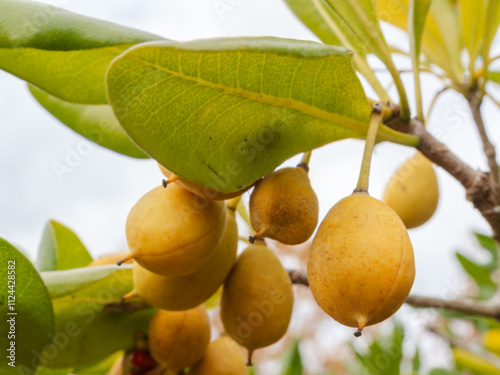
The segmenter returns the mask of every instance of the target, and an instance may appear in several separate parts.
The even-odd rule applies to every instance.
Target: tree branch
[[[443,309],[450,310],[467,314],[493,318],[500,321],[500,306],[496,305],[490,305],[473,301],[451,300],[443,300],[437,298],[411,295],[407,298],[406,303],[414,307]]]
[[[481,113],[480,107],[481,101],[477,94],[472,94],[468,99],[468,103],[472,113],[473,117],[475,123],[482,142],[484,152],[487,158],[488,164],[490,171],[490,176],[493,181],[498,184],[500,181],[499,177],[498,166],[496,158],[496,151],[494,146],[489,140]]]
[[[473,301],[451,300],[443,300],[437,298],[411,295],[407,298],[406,303],[414,307],[427,308],[435,308],[455,311],[467,314],[493,318],[500,321],[500,305],[491,305]],[[293,284],[297,284],[309,286],[308,278],[304,271],[296,270],[289,270],[288,273]]]

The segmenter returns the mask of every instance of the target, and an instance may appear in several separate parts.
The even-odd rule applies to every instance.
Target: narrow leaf
[[[322,0],[285,0],[287,4],[297,17],[326,44],[342,46],[354,52],[354,63],[356,68],[367,80],[379,97],[380,101],[390,101],[390,98],[366,60],[368,50],[350,29],[328,5]]]
[[[282,368],[281,375],[303,375],[303,368],[301,356],[299,349],[299,341],[295,340],[292,345],[290,349],[285,355],[283,359],[283,364]]]
[[[51,301],[47,290],[40,276],[29,260],[11,244],[0,238],[0,314],[3,320],[0,326],[0,348],[2,355],[1,373],[6,375],[23,373],[34,374],[40,361],[40,351],[50,343],[54,334],[54,316]],[[13,351],[14,357],[8,358]]]
[[[476,263],[467,258],[459,253],[455,253],[458,259],[464,269],[473,279],[476,283],[479,289],[478,299],[487,300],[496,292],[497,288],[496,284],[492,281],[491,276],[491,270],[484,266]]]
[[[77,133],[97,144],[101,146],[125,155],[136,158],[147,158],[148,156],[133,143],[133,142],[126,134],[115,117],[111,108],[108,104],[94,105],[70,103],[57,98],[35,87],[30,85],[29,90],[34,97],[47,111],[64,124]]]
[[[113,61],[107,75],[108,94],[116,116],[129,136],[152,157],[183,178],[223,192],[232,192],[248,186],[292,156],[343,138],[365,136],[371,110],[359,81],[352,67],[351,53],[342,48],[310,42],[271,38],[230,38],[179,43],[167,42],[149,43],[132,48]],[[419,141],[418,137],[404,135],[382,126],[379,131],[379,140],[387,140],[415,146]]]
[[[37,268],[41,271],[60,270],[64,270],[81,267],[88,265],[93,259],[81,241],[75,233],[65,226],[51,219],[47,224],[42,239],[39,250]]]
[[[144,32],[72,13],[53,6],[38,2],[23,0],[0,0],[0,68],[30,83],[63,100],[76,103],[97,104],[106,104],[107,100],[104,83],[105,72],[112,59],[134,44],[163,38]]]
[[[428,12],[431,4],[431,0],[410,0],[410,6],[409,23],[408,30],[410,41],[410,45],[414,77],[417,106],[417,116],[420,120],[424,119],[423,114],[421,93],[420,80],[420,53],[421,41]]]
[[[488,0],[459,0],[458,5],[461,27],[463,41],[469,55],[469,62],[473,68],[473,66],[484,38],[485,10]]]
[[[72,374],[77,375],[106,375],[109,371],[115,362],[119,357],[123,356],[123,351],[119,351],[100,361],[96,363],[89,365],[76,368],[73,370]]]

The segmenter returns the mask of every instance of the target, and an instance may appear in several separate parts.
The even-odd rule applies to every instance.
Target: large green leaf
[[[77,133],[99,145],[125,155],[137,158],[147,158],[148,156],[134,144],[124,131],[116,119],[109,104],[91,105],[70,103],[57,98],[31,85],[29,87],[30,91],[35,98],[47,111],[64,124]]]
[[[457,258],[466,272],[470,275],[477,285],[478,287],[478,293],[477,298],[483,300],[487,300],[492,297],[495,293],[497,289],[496,283],[492,280],[491,275],[491,271],[487,266],[476,263],[459,253],[456,253]]]
[[[0,349],[2,354],[1,373],[6,375],[23,373],[28,374],[34,374],[39,363],[43,365],[40,355],[43,348],[50,344],[54,333],[54,317],[51,303],[48,292],[40,276],[29,260],[11,244],[0,238],[0,313],[2,320],[0,327]],[[14,367],[7,365],[13,360],[5,357],[11,353],[10,347],[15,347]]]
[[[130,349],[133,345],[133,333],[138,330],[147,331],[150,319],[156,310],[145,305],[121,304],[121,297],[132,290],[133,284],[131,267],[120,267],[112,266],[91,267],[62,271],[43,272],[42,275],[51,293],[55,315],[56,329],[64,343],[59,349],[57,341],[45,352],[58,349],[59,355],[49,359],[47,366],[51,368],[65,368],[89,365],[103,359],[117,351]],[[63,285],[63,280],[67,280],[67,285]]]
[[[230,38],[197,41],[184,43],[164,42],[150,43],[134,47],[113,61],[107,75],[108,95],[116,116],[127,133],[149,155],[183,178],[225,192],[233,192],[249,185],[293,155],[319,147],[333,141],[349,137],[365,137],[371,110],[351,62],[352,53],[342,48],[310,42],[272,38]],[[418,137],[405,135],[381,126],[378,138],[415,146],[419,141]]]
[[[51,219],[47,224],[42,239],[39,250],[37,264],[37,268],[41,271],[64,270],[81,267],[88,265],[92,260],[91,256],[84,245],[75,233],[67,227]]]
[[[112,59],[134,44],[163,38],[144,32],[72,13],[59,8],[38,2],[22,0],[0,0],[0,68],[9,72],[33,84],[55,96],[69,102],[92,104],[107,104],[104,82],[104,76],[107,68]]]

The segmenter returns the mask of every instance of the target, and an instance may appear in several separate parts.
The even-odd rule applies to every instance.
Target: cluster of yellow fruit
[[[235,207],[226,206],[222,201],[240,195],[243,191],[227,195],[182,179],[160,166],[167,180],[140,199],[132,209],[127,219],[126,232],[130,253],[117,263],[133,260],[134,290],[123,298],[127,299],[137,296],[160,309],[151,323],[150,348],[153,357],[168,370],[176,371],[187,367],[204,368],[214,361],[209,358],[196,363],[209,354],[210,328],[203,305],[222,285],[221,318],[228,337],[221,338],[212,350],[216,352],[221,345],[231,339],[248,349],[250,364],[253,351],[277,342],[285,333],[291,318],[293,303],[292,283],[287,272],[262,239],[269,238],[291,245],[303,243],[311,237],[318,223],[318,201],[309,181],[307,164],[303,163],[296,167],[277,170],[256,183],[250,198],[250,221],[256,233],[249,238],[250,244],[237,259],[238,230],[235,218]],[[407,230],[428,220],[436,209],[438,193],[434,169],[428,160],[418,154],[419,161],[412,160],[409,172],[398,171],[389,184],[383,202],[369,196],[366,189],[358,189],[350,196],[339,201],[329,212],[319,227],[311,246],[307,270],[311,290],[320,307],[338,322],[357,329],[355,335],[359,336],[364,327],[383,321],[396,312],[405,301],[413,284],[415,273],[413,250]],[[197,370],[196,374],[223,372]],[[424,201],[408,203],[412,198]]]
[[[238,235],[238,230],[235,218],[235,207],[226,206],[222,200],[208,199],[208,195],[218,199],[226,199],[230,197],[212,190],[209,194],[201,194],[202,187],[178,178],[163,168],[163,172],[168,178],[165,188],[157,187],[141,198],[130,211],[126,225],[126,235],[130,253],[120,259],[118,265],[134,259],[133,274],[134,288],[123,300],[138,297],[159,309],[150,326],[149,348],[154,359],[170,372],[191,366],[190,374],[239,374],[240,372],[225,372],[222,368],[216,372],[210,358],[206,358],[211,351],[209,346],[210,328],[203,304],[223,285],[220,314],[228,337],[218,339],[225,344],[231,339],[248,349],[250,364],[253,350],[273,344],[285,334],[292,314],[293,296],[291,280],[277,257],[262,241],[249,245],[236,260]],[[317,200],[311,189],[316,205],[315,218],[304,241],[312,234],[317,222]],[[271,226],[270,233],[279,233],[279,228],[273,232],[273,218],[263,215],[263,223]],[[302,219],[296,212],[295,226],[299,227]],[[265,179],[257,184],[265,189]],[[210,343],[220,350],[221,344]],[[296,192],[293,199],[300,198]],[[226,366],[223,360],[219,366]]]

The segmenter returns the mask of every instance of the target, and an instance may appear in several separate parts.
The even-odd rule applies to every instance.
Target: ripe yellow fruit
[[[418,151],[414,156],[400,166],[389,182],[383,196],[383,201],[393,209],[400,217],[408,229],[417,227],[428,221],[433,215],[437,208],[439,197],[439,191],[437,177],[431,162]]]
[[[500,356],[500,329],[493,329],[486,331],[482,336],[482,344],[485,348],[491,352],[496,354],[496,355]]]
[[[228,336],[223,336],[210,343],[205,354],[201,360],[190,369],[189,375],[247,375],[247,369],[239,345]]]
[[[236,259],[238,236],[238,230],[233,210],[228,210],[228,218],[226,230],[223,238],[212,257],[197,271],[190,275],[178,277],[171,277],[159,275],[151,272],[136,263],[133,268],[134,290],[124,297],[124,300],[138,295],[153,306],[167,310],[186,310],[199,305],[207,300],[216,292],[227,276]]]
[[[240,196],[252,186],[251,185],[243,189],[236,192],[230,193],[224,193],[211,188],[207,187],[191,182],[180,177],[176,175],[160,164],[158,165],[162,173],[167,179],[165,183],[168,184],[175,182],[176,183],[200,197],[213,200],[225,200]]]
[[[309,239],[318,224],[318,215],[319,209],[317,197],[310,184],[307,172],[301,167],[294,168],[283,168],[270,174],[256,184],[250,198],[250,217],[251,223],[257,234],[251,237],[251,241],[263,237],[271,238],[285,244],[293,245],[302,243]]]
[[[311,290],[319,306],[334,319],[344,325],[359,328],[355,335],[359,336],[364,327],[378,323],[388,318],[398,310],[408,296],[414,280],[415,272],[413,249],[405,226],[392,209],[382,202],[371,197],[366,193],[355,193],[338,202],[329,212],[319,227],[311,246],[308,263],[308,276]]]
[[[178,371],[193,365],[202,358],[210,341],[210,324],[206,310],[202,305],[196,308],[184,311],[174,311],[158,310],[151,321],[149,331],[149,347],[153,358],[167,369],[174,371]]]
[[[128,215],[126,226],[126,236],[131,254],[123,260],[132,258],[151,272],[172,277],[177,277],[192,274],[201,268],[212,256],[222,239],[226,224],[226,209],[223,202],[215,202],[198,197],[178,185],[174,184],[167,188],[157,187],[145,195],[137,202]]]
[[[105,265],[111,265],[115,264],[119,261],[126,257],[128,254],[125,252],[119,252],[117,253],[103,256],[95,260],[88,264],[88,267],[100,266]],[[129,260],[123,263],[130,264],[131,264],[132,260]]]
[[[238,343],[248,349],[250,363],[252,352],[256,349],[271,345],[277,341],[285,334],[290,321],[293,305],[293,296],[292,285],[288,274],[281,264],[278,258],[264,244],[255,244],[247,247],[237,260],[226,280],[223,287],[221,302],[221,316],[226,332]]]

